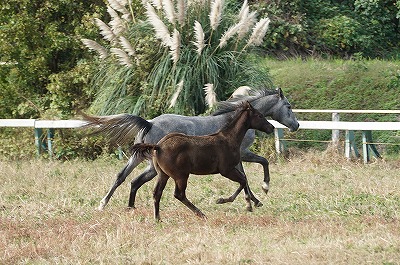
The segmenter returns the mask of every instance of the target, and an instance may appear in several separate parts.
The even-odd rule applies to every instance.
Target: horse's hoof
[[[246,207],[246,209],[248,212],[252,212],[253,210],[254,209],[250,206]]]
[[[206,220],[207,218],[207,216],[203,214],[199,215],[198,215],[201,219]]]
[[[258,202],[253,204],[255,205],[253,206],[257,207],[261,207],[264,205],[260,202]]]
[[[266,195],[268,193],[269,189],[269,184],[268,184],[264,182],[262,185],[262,188]]]
[[[224,198],[220,198],[216,200],[216,204],[222,204],[226,203],[226,200]]]

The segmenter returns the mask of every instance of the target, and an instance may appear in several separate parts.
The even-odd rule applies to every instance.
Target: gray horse
[[[135,143],[147,143],[156,144],[161,138],[169,133],[174,132],[183,133],[189,135],[205,135],[215,133],[224,126],[236,109],[238,104],[246,100],[251,103],[253,107],[260,111],[264,116],[268,116],[289,128],[290,131],[295,131],[299,128],[299,124],[291,108],[290,104],[280,88],[275,90],[261,89],[251,90],[249,96],[240,96],[220,103],[219,109],[212,116],[186,116],[171,114],[164,114],[148,121],[136,115],[125,114],[106,116],[93,116],[83,115],[84,120],[88,122],[84,127],[94,128],[96,133],[105,133],[109,138],[111,143],[120,145],[128,143],[135,139]],[[266,158],[257,155],[249,150],[255,138],[255,130],[251,129],[247,131],[241,145],[241,161],[238,165],[237,168],[244,173],[242,162],[252,162],[262,164],[264,171],[264,180],[262,187],[265,193],[268,193],[270,180],[269,169],[269,164]],[[99,207],[100,210],[104,209],[117,187],[124,182],[126,177],[145,159],[131,156],[126,165],[116,176],[116,180],[106,195],[101,201]],[[140,175],[132,180],[128,207],[135,208],[135,199],[137,190],[145,183],[156,177],[157,173],[151,160],[147,160],[148,166]],[[227,198],[220,198],[217,203],[233,202],[242,189],[240,188]],[[256,206],[262,206],[261,202],[253,195],[249,189],[251,198]]]

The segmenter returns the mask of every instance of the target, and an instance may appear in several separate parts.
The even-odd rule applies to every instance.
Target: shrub
[[[212,106],[214,102],[205,99],[225,100],[233,90],[242,85],[259,86],[272,86],[267,71],[255,66],[254,60],[249,59],[249,55],[254,54],[254,47],[261,45],[269,24],[268,18],[256,20],[256,12],[250,12],[246,1],[239,7],[232,1],[213,0],[215,1],[174,1],[167,0],[162,2],[154,1],[153,4],[147,3],[145,7],[146,21],[136,19],[129,13],[129,7],[115,11],[113,7],[113,1],[109,1],[108,11],[113,19],[107,24],[97,19],[97,23],[103,36],[109,43],[107,49],[89,40],[83,40],[88,47],[98,51],[101,57],[109,57],[104,62],[104,66],[95,78],[95,83],[102,87],[98,94],[93,108],[102,114],[109,114],[117,112],[129,112],[152,117],[171,110],[178,113],[199,114],[206,110],[206,104]],[[142,52],[137,52],[140,47]]]

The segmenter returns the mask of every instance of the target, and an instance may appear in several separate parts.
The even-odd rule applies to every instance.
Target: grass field
[[[264,205],[247,213],[242,195],[234,203],[216,206],[215,201],[222,195],[228,195],[237,188],[235,184],[219,176],[191,177],[187,196],[208,216],[207,220],[199,219],[173,197],[173,182],[169,181],[161,203],[161,223],[156,223],[153,218],[152,192],[154,180],[138,191],[137,208],[131,211],[126,208],[130,186],[128,179],[117,191],[104,211],[97,211],[98,203],[105,194],[124,162],[110,159],[100,159],[93,162],[80,161],[54,162],[43,160],[0,162],[0,264],[400,264],[400,160],[378,161],[365,165],[360,162],[350,162],[329,152],[321,153],[298,153],[289,160],[271,164],[271,190],[267,196],[261,191],[262,171],[260,166],[245,164],[251,188]]]

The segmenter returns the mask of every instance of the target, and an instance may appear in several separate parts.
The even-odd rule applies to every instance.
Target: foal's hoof
[[[200,211],[195,211],[195,214],[200,218],[206,220],[207,218],[205,214],[204,214]]]
[[[261,207],[264,205],[260,202],[258,202],[253,204],[255,205],[253,206],[257,207]]]
[[[216,200],[216,204],[222,204],[226,203],[226,200],[224,198],[220,198]]]

